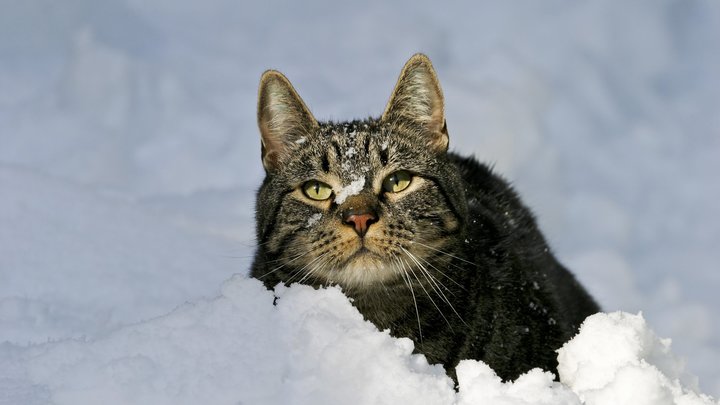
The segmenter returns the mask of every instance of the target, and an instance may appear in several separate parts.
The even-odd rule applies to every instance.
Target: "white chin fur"
[[[371,254],[363,254],[350,262],[344,268],[331,270],[324,273],[328,280],[350,288],[368,286],[396,277],[399,272],[389,264],[378,257]]]

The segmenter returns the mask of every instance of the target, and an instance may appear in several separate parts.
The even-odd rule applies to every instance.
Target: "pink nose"
[[[369,227],[372,223],[376,222],[376,217],[371,213],[363,213],[361,214],[355,214],[349,215],[344,218],[344,222],[349,225],[352,224],[357,234],[361,237],[365,235]]]

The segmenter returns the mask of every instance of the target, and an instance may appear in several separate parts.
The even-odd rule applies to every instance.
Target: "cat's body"
[[[432,363],[443,363],[451,374],[459,359],[485,360],[503,379],[512,379],[535,366],[554,371],[557,363],[555,350],[571,337],[585,317],[599,310],[593,300],[551,253],[531,214],[508,184],[477,161],[447,152],[448,138],[442,107],[442,95],[429,59],[417,54],[407,63],[382,118],[338,124],[316,122],[287,80],[277,72],[266,72],[261,83],[259,113],[266,178],[258,193],[257,210],[258,249],[251,273],[271,288],[278,283],[299,282],[316,286],[339,284],[365,318],[396,336],[414,339],[417,351],[425,354]]]

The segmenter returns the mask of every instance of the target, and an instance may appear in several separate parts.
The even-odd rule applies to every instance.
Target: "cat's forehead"
[[[387,158],[392,146],[388,136],[388,131],[385,124],[373,119],[335,123],[331,122],[320,122],[316,130],[295,140],[293,151],[285,162],[280,171],[282,178],[291,183],[296,184],[312,179],[318,179],[325,182],[330,182],[333,178],[338,183],[345,185],[360,178],[372,179],[377,172],[382,170],[387,162]]]
[[[347,174],[359,171],[368,172],[373,170],[372,156],[377,154],[377,150],[382,143],[387,149],[387,132],[381,123],[370,121],[353,121],[351,122],[321,124],[317,144],[324,155],[323,159],[327,159],[333,171]]]
[[[329,122],[320,124],[320,129],[319,131],[320,137],[345,145],[351,145],[361,139],[383,136],[386,132],[385,126],[381,122],[374,120],[366,120],[362,121],[353,121],[337,123]]]
[[[312,178],[327,182],[334,178],[344,185],[362,178],[370,181],[391,171],[400,169],[420,171],[424,159],[414,159],[422,149],[414,146],[418,143],[412,141],[412,135],[401,132],[391,124],[381,120],[369,119],[336,123],[330,122],[321,122],[315,132],[296,139],[294,151],[281,171],[287,180],[293,183],[300,183]]]
[[[372,120],[355,121],[336,123],[321,123],[318,133],[317,144],[324,148],[339,148],[344,154],[353,155],[357,153],[361,156],[366,156],[369,151],[369,148],[379,142],[385,142],[388,138],[388,131],[386,127],[383,123]]]

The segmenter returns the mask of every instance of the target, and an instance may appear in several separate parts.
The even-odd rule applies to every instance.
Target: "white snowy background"
[[[720,179],[720,3],[712,0],[548,1],[478,1],[448,4],[426,1],[348,3],[321,1],[248,3],[230,0],[195,1],[185,0],[3,0],[0,4],[0,404],[239,403],[247,404],[322,403],[682,404],[715,402],[692,391],[720,396]],[[280,289],[278,302],[255,281],[246,279],[253,252],[254,194],[263,176],[255,118],[256,88],[261,72],[270,67],[286,73],[319,119],[346,119],[380,114],[404,61],[419,50],[431,56],[443,86],[452,148],[491,163],[513,182],[535,213],[557,255],[576,273],[606,311],[642,312],[644,318],[618,313],[594,317],[561,353],[561,385],[537,370],[513,384],[500,384],[482,364],[466,361],[459,370],[461,389],[456,394],[441,368],[411,354],[410,341],[394,339],[365,322],[338,290]]]

